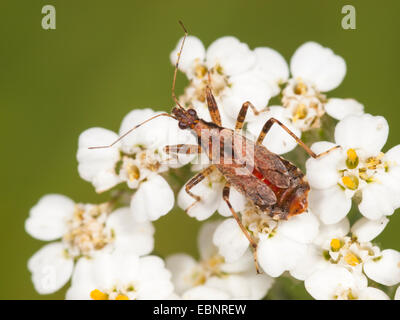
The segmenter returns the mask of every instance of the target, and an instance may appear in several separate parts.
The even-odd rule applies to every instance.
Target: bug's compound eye
[[[183,130],[188,128],[188,124],[184,122],[179,122],[179,125],[178,123],[179,128]]]
[[[197,117],[197,113],[194,109],[190,109],[186,112],[188,112],[190,116]]]

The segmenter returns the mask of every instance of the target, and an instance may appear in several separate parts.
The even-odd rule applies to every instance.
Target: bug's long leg
[[[248,240],[252,248],[254,256],[255,265],[257,272],[257,273],[261,273],[260,270],[258,263],[257,254],[257,244],[251,236],[248,231],[243,225],[238,215],[233,208],[229,200],[230,188],[230,184],[226,183],[223,190],[223,198],[225,202],[226,202],[232,214],[239,226],[242,231]]]
[[[222,125],[221,121],[221,117],[219,111],[218,106],[215,99],[209,86],[207,86],[205,90],[206,90],[206,96],[208,108],[212,120],[216,125],[220,126]]]
[[[199,183],[212,173],[214,171],[215,167],[213,164],[205,169],[194,176],[185,186],[185,190],[191,197],[195,199],[195,201],[187,208],[185,210],[186,213],[200,201],[201,201],[201,197],[197,195],[196,195],[189,190]]]
[[[269,131],[273,124],[275,123],[281,126],[288,134],[292,136],[301,147],[312,157],[317,159],[329,153],[334,150],[335,150],[341,147],[338,145],[323,152],[319,154],[314,153],[304,142],[300,139],[288,128],[282,123],[278,120],[274,118],[270,118],[264,125],[256,142],[257,144],[261,144],[263,141],[266,135]]]
[[[121,140],[130,133],[144,124],[158,117],[163,116],[172,117],[170,118],[176,119],[175,117],[167,113],[161,113],[146,120],[135,126],[122,135],[117,139],[109,145],[89,147],[89,149],[96,149],[109,148],[111,147]]]
[[[169,153],[173,153],[192,154],[197,154],[202,152],[201,146],[197,145],[185,144],[178,144],[176,145],[168,145],[164,147],[164,151],[169,154]]]
[[[235,131],[239,131],[242,129],[247,112],[249,107],[250,107],[255,115],[259,115],[261,111],[258,111],[255,107],[251,102],[247,101],[242,106],[238,114],[237,121],[236,119]]]

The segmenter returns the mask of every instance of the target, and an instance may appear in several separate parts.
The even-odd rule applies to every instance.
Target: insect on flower
[[[219,110],[211,89],[211,81],[210,72],[205,94],[212,122],[208,122],[198,117],[194,109],[185,109],[179,102],[175,94],[175,84],[179,62],[188,33],[181,21],[180,23],[185,33],[183,38],[175,67],[172,88],[172,97],[177,105],[172,110],[171,114],[161,113],[133,127],[108,146],[93,147],[89,149],[107,148],[112,146],[134,130],[146,123],[160,116],[167,116],[177,120],[179,128],[183,130],[190,130],[197,138],[199,144],[195,145],[180,144],[167,146],[163,149],[169,154],[198,154],[204,152],[211,161],[211,165],[194,176],[185,186],[186,191],[195,201],[185,210],[187,211],[201,201],[201,197],[190,191],[193,187],[212,173],[217,169],[225,178],[226,182],[223,192],[223,198],[242,231],[252,245],[257,272],[259,272],[256,253],[257,244],[242,223],[240,218],[233,208],[229,200],[230,188],[234,188],[242,194],[263,212],[277,219],[287,219],[305,211],[308,205],[307,198],[310,188],[303,173],[293,164],[268,150],[262,143],[265,137],[274,123],[279,125],[299,143],[312,158],[318,158],[340,147],[336,146],[320,154],[316,154],[281,122],[274,118],[270,118],[265,124],[255,142],[247,139],[241,133],[249,106],[255,114],[260,114],[249,101],[243,104],[236,121],[235,130],[227,129],[222,126]]]

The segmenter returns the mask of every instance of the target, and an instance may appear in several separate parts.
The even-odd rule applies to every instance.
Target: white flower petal
[[[355,287],[356,282],[353,276],[349,271],[342,267],[336,266],[329,266],[329,267],[319,270],[315,272],[305,280],[304,284],[307,291],[314,299],[323,300],[329,300],[334,299],[338,291],[344,290]]]
[[[314,245],[308,245],[307,250],[303,257],[300,258],[296,264],[290,271],[290,275],[299,280],[303,281],[307,278],[314,272],[317,270],[325,268],[329,266],[329,262],[323,257],[321,248]]]
[[[223,277],[212,276],[206,281],[205,286],[217,289],[226,292],[234,299],[251,299],[251,291],[249,285],[246,278],[241,275],[233,275],[229,274]]]
[[[374,281],[387,286],[397,285],[400,281],[400,252],[390,249],[386,249],[381,252],[382,256],[383,257],[376,261],[371,260],[364,263],[364,271],[367,276]]]
[[[198,63],[202,63],[205,58],[205,49],[203,44],[200,39],[194,36],[189,35],[186,39],[179,63],[179,70],[184,71],[189,77],[193,76],[193,70],[197,62]],[[183,39],[183,36],[178,42],[175,48],[170,55],[170,59],[171,63],[175,66],[178,58],[178,54],[181,48],[181,44]]]
[[[307,245],[288,239],[284,236],[280,236],[278,233],[271,238],[266,237],[260,238],[260,241],[258,245],[257,252],[258,260],[260,265],[265,272],[272,277],[279,277],[283,272],[294,268],[297,262],[305,253],[307,249]]]
[[[37,292],[41,294],[49,294],[58,290],[66,284],[72,275],[74,263],[72,259],[66,257],[64,245],[60,242],[56,242],[44,246],[31,257],[28,262],[28,268],[32,275],[32,281]]]
[[[158,175],[150,176],[147,181],[141,183],[139,188],[133,196],[131,202],[130,208],[136,220],[142,222],[149,220],[154,221],[168,213],[174,207],[174,195],[172,189],[164,178]]]
[[[280,106],[270,106],[267,111],[261,114],[253,121],[248,122],[247,129],[252,134],[256,137],[259,135],[264,125],[270,118],[274,118],[280,121],[290,129],[297,137],[301,138],[301,131],[296,127],[292,123],[289,119],[287,115],[287,109]],[[297,141],[287,133],[283,128],[276,124],[273,125],[268,133],[264,139],[263,144],[265,146],[272,152],[278,154],[283,154],[289,152],[294,149],[297,145]]]
[[[214,244],[218,247],[220,254],[224,257],[226,262],[230,263],[235,261],[242,257],[248,248],[250,243],[238,225],[235,219],[231,218],[227,219],[219,225],[214,234],[213,239]]]
[[[125,208],[120,208],[111,213],[107,219],[106,226],[109,230],[112,230],[115,236],[113,243],[116,249],[126,251],[134,254],[141,255],[149,254],[154,249],[154,239],[153,237],[155,230],[151,222],[146,221],[144,222],[137,222],[134,218],[129,207],[123,207]]]
[[[349,148],[358,149],[362,149],[366,156],[376,156],[380,151],[386,142],[388,135],[389,127],[385,118],[380,116],[373,116],[369,114],[365,114],[361,115],[352,115],[348,116],[339,122],[335,129],[335,141],[345,149]]]
[[[313,243],[325,249],[328,249],[330,245],[331,240],[334,238],[341,238],[345,236],[349,233],[350,229],[350,223],[348,219],[344,217],[344,219],[335,224],[325,225],[327,224],[320,224],[320,228],[318,236],[314,238]]]
[[[82,257],[77,262],[75,266],[71,281],[71,287],[67,290],[66,295],[67,300],[91,300],[90,293],[92,290],[96,289],[96,285],[93,281],[93,275],[92,271],[93,265],[93,259],[89,259]]]
[[[217,39],[208,47],[206,55],[206,63],[208,68],[210,69],[219,65],[222,67],[224,73],[230,76],[244,72],[250,69],[256,63],[256,55],[249,48],[247,44],[241,42],[236,38],[231,36],[228,36]]]
[[[317,159],[309,158],[306,162],[306,166],[307,178],[312,188],[323,189],[328,188],[336,185],[340,177],[338,170],[338,164],[344,157],[343,153],[341,149],[337,149],[322,157]],[[312,151],[318,154],[336,146],[334,143],[322,141],[315,143],[311,146]]]
[[[75,203],[69,198],[65,196],[57,194],[49,194],[42,197],[35,206],[32,207],[30,211],[29,216],[25,223],[25,229],[28,234],[37,239],[45,241],[50,241],[62,237],[66,232],[68,227],[67,222],[73,216]]]
[[[236,119],[243,104],[247,101],[251,102],[255,107],[256,109],[260,111],[266,107],[273,94],[270,84],[257,73],[255,72],[247,72],[232,77],[230,78],[231,86],[224,91],[224,96],[222,102],[224,110],[231,118]],[[251,110],[246,114],[246,119],[249,120],[255,119],[255,114]]]
[[[190,256],[186,254],[174,254],[166,258],[166,267],[171,271],[172,275],[171,279],[174,285],[176,293],[180,295],[189,289],[193,287],[194,283],[193,278],[193,274],[198,268],[198,263]]]
[[[231,188],[230,191],[229,197],[229,201],[236,212],[241,212],[244,208],[247,201],[245,196],[239,192],[234,188]],[[232,216],[232,214],[228,206],[224,200],[221,200],[220,207],[219,205],[218,211],[221,215],[227,217]]]
[[[273,279],[265,274],[258,274],[254,272],[248,272],[243,274],[229,274],[223,277],[218,277],[214,276],[208,279],[205,285],[226,292],[230,295],[232,299],[249,299],[253,300],[258,299],[262,299],[267,293],[269,289],[273,283]]]
[[[397,145],[393,147],[388,151],[386,152],[385,156],[387,159],[395,164],[396,164],[396,166],[400,165],[400,145]]]
[[[181,130],[178,127],[178,122],[170,117],[165,116],[161,116],[156,118],[136,129],[131,133],[122,139],[121,143],[122,143],[121,147],[124,152],[131,153],[139,146],[149,149],[158,149],[160,152],[165,145],[172,145],[180,143],[195,143],[195,139],[191,136],[190,132]],[[149,119],[154,116],[162,112],[156,112],[151,109],[136,109],[127,114],[122,121],[120,129],[120,136],[126,133],[131,129],[144,121]]]
[[[265,274],[258,274],[252,270],[252,271],[245,273],[244,276],[246,276],[247,280],[246,280],[250,288],[251,292],[251,299],[262,299],[267,294],[269,290],[272,286],[274,282],[274,279]]]
[[[291,58],[290,67],[292,74],[294,78],[301,78],[312,82],[318,90],[324,92],[332,90],[339,86],[343,80],[346,73],[346,64],[343,58],[337,55],[330,49],[326,48],[315,42],[306,42],[297,49]]]
[[[89,149],[89,147],[98,146],[105,146],[109,145],[118,139],[118,135],[112,131],[102,128],[91,128],[81,133],[79,137],[77,156],[78,164],[78,171],[81,178],[92,183],[95,187],[96,191],[100,193],[109,189],[122,181],[115,172],[115,165],[120,159],[120,141],[110,148],[96,149]]]
[[[225,300],[230,299],[230,298],[229,294],[221,290],[201,285],[202,286],[198,286],[186,291],[182,296],[183,299],[188,300]]]
[[[385,185],[378,182],[374,182],[366,185],[362,190],[362,199],[359,205],[359,209],[362,214],[367,218],[373,220],[380,219],[384,215],[390,215],[394,212],[394,208],[391,202],[395,201],[394,196],[388,189]]]
[[[287,81],[289,77],[289,69],[287,64],[285,60],[281,54],[273,49],[266,47],[260,47],[253,50],[257,59],[256,61],[255,70],[259,72],[267,81],[273,84],[273,95],[278,94],[280,90],[279,88],[279,84]]]
[[[256,270],[254,260],[254,256],[250,248],[249,247],[241,258],[233,262],[229,263],[226,262],[220,265],[220,269],[222,272],[229,273],[236,273],[249,272],[256,273]]]
[[[377,220],[370,220],[363,217],[356,221],[353,225],[351,229],[352,234],[357,237],[357,241],[362,242],[367,242],[371,241],[379,235],[384,229],[389,221],[385,216]]]
[[[213,235],[218,226],[220,225],[221,221],[210,221],[202,224],[202,225],[198,233],[197,240],[197,245],[199,250],[200,260],[207,260],[211,258],[219,252],[213,242]]]
[[[334,224],[342,220],[347,214],[350,211],[352,202],[351,203],[351,198],[347,198],[345,192],[337,185],[333,185],[332,187],[325,189],[311,189],[309,196],[309,206],[312,212],[316,214],[321,220],[325,224]]]
[[[156,256],[144,256],[139,261],[139,273],[137,281],[141,283],[138,287],[138,299],[145,300],[161,300],[165,299],[170,296],[173,292],[173,285],[171,281],[171,275],[170,271],[165,268],[164,261],[160,258]]]
[[[319,224],[318,220],[311,212],[307,211],[307,212],[295,216],[286,221],[282,221],[278,228],[277,233],[282,235],[289,239],[302,243],[310,243],[317,236],[319,228]]]
[[[201,221],[206,219],[210,217],[218,208],[222,199],[221,194],[222,196],[223,183],[210,183],[207,178],[202,181],[196,185],[190,190],[192,193],[201,197],[201,200],[197,203],[188,211],[188,215],[197,219]],[[180,191],[178,195],[178,203],[179,207],[185,210],[196,201],[186,191],[184,186]]]
[[[349,115],[362,115],[364,111],[364,105],[353,99],[330,98],[324,107],[326,112],[332,117],[338,120],[342,120]]]
[[[383,291],[376,288],[371,287],[367,287],[359,293],[358,299],[361,300],[390,300],[389,296],[384,292]]]

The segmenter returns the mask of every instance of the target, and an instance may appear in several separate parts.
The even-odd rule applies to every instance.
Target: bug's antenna
[[[180,58],[182,54],[183,49],[185,40],[186,40],[188,33],[183,23],[179,19],[179,23],[183,29],[185,34],[184,35],[178,55],[177,61],[175,65],[174,75],[173,79],[172,90],[172,96],[176,104],[182,109],[184,109],[179,102],[176,97],[175,92],[175,86],[177,73],[179,64]]]
[[[134,130],[146,123],[158,117],[163,116],[167,116],[176,119],[175,117],[167,113],[161,113],[150,118],[135,126],[119,137],[119,138],[109,145],[104,146],[100,146],[88,147],[88,149],[101,149],[110,148]]]

